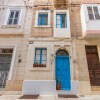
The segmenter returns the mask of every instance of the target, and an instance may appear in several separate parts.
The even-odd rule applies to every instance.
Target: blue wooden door
[[[60,79],[61,89],[62,90],[70,90],[71,89],[70,80],[70,67],[69,56],[57,56],[56,59],[56,82],[59,78]]]

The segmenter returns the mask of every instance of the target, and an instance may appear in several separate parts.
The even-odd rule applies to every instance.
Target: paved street
[[[56,96],[39,96],[38,99],[18,99],[22,96],[20,95],[1,95],[0,98],[0,100],[100,100],[100,95],[89,95],[81,96],[78,98],[59,98]]]

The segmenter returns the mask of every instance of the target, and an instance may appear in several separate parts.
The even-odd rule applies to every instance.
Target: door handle
[[[61,69],[57,68],[58,71]]]
[[[67,67],[65,70],[67,71]]]

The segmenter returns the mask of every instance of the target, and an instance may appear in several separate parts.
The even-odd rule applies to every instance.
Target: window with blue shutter
[[[36,48],[35,51],[35,55],[34,64],[41,64],[46,65],[47,61],[47,49],[45,48]]]
[[[48,14],[39,14],[38,17],[38,25],[43,26],[48,25]]]
[[[56,28],[67,28],[67,23],[66,14],[56,14]]]
[[[20,10],[11,10],[9,16],[7,24],[10,25],[17,25],[19,20],[19,18]]]

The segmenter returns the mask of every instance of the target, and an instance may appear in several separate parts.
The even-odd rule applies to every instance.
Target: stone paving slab
[[[2,95],[1,97],[0,95],[0,100],[15,100],[21,96],[19,95]]]
[[[56,100],[83,100],[85,99],[79,98],[59,98]]]

